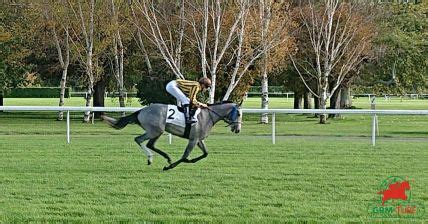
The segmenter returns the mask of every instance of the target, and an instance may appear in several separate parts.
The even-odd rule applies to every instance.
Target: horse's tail
[[[107,124],[116,129],[122,129],[129,124],[134,123],[138,123],[138,115],[140,111],[140,110],[135,112],[130,115],[123,117],[122,116],[119,120],[106,116],[101,116],[102,118]]]

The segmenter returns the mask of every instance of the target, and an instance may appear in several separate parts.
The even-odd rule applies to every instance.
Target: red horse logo
[[[396,199],[407,200],[407,196],[405,192],[406,190],[410,190],[410,186],[408,181],[405,181],[401,182],[397,181],[396,183],[390,184],[389,185],[388,189],[379,192],[376,194],[381,194],[383,195],[382,200],[382,206],[384,205],[385,201],[392,199]]]

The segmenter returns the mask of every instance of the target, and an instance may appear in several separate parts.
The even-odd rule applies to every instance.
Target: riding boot
[[[191,116],[190,111],[191,111],[190,106],[189,104],[184,104],[186,105],[183,105],[185,120],[186,124],[191,124],[196,122],[196,120]]]

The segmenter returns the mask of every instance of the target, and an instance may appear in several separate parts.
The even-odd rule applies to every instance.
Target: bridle
[[[231,112],[230,111],[226,117],[221,116],[220,114],[208,107],[205,108],[209,110],[209,111],[213,113],[217,116],[222,120],[228,124],[226,127],[230,126],[234,124],[240,124],[243,122],[236,121],[232,121],[234,120],[230,119],[231,116],[235,109],[236,110],[238,114],[239,113],[238,108],[237,110],[235,105],[234,108]],[[213,120],[212,115],[211,117],[211,113],[209,113],[210,115],[211,120]]]

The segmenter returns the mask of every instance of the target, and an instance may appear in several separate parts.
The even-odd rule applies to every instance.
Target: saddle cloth
[[[184,113],[180,111],[176,105],[168,105],[168,107],[166,119],[166,123],[173,124],[181,127],[185,127],[186,126],[185,121]],[[198,108],[195,113],[194,117],[197,119],[197,117],[201,110],[202,109]]]

